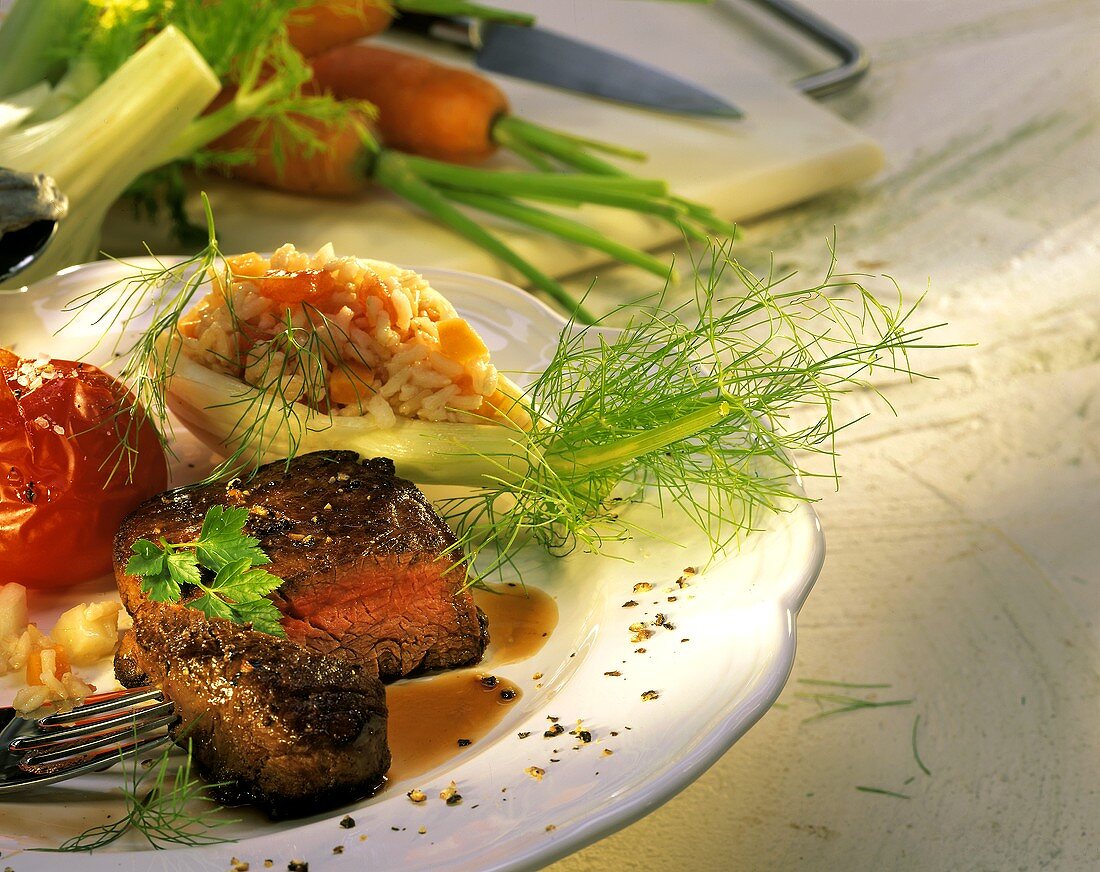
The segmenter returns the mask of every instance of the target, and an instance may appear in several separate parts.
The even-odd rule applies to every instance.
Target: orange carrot
[[[271,188],[295,193],[319,196],[348,196],[363,192],[369,181],[368,167],[374,151],[365,145],[360,126],[347,119],[331,123],[323,123],[313,119],[297,118],[296,122],[309,130],[320,143],[319,147],[308,148],[300,141],[286,134],[280,135],[272,123],[252,120],[242,123],[210,145],[214,150],[231,152],[239,150],[248,153],[248,161],[230,164],[227,169],[231,176]],[[363,116],[353,113],[354,119],[364,126],[368,123]]]
[[[514,197],[545,195],[584,202],[594,196],[619,196],[620,188],[604,192],[601,178],[543,177],[539,174],[512,173],[503,178],[490,171],[459,167],[393,152],[364,137],[361,127],[345,118],[340,122],[324,124],[303,118],[299,122],[311,129],[322,148],[306,148],[301,141],[284,137],[280,144],[281,160],[277,160],[276,132],[271,124],[254,120],[241,124],[211,144],[214,151],[235,152],[246,159],[225,162],[226,170],[234,177],[279,190],[309,195],[346,196],[360,193],[374,183],[415,204],[464,237],[513,268],[561,304],[582,323],[593,323],[593,317],[555,281],[454,205],[455,184],[473,192],[481,191],[494,201],[503,182],[508,188],[507,202],[514,207]],[[585,228],[595,247],[606,247],[603,238]],[[617,256],[642,254],[616,244]],[[549,231],[564,235],[559,229]]]
[[[497,148],[492,135],[493,124],[509,110],[507,98],[492,82],[470,71],[444,66],[428,58],[357,42],[333,49],[312,60],[316,84],[342,99],[354,98],[367,100],[378,107],[377,131],[385,145],[413,154],[454,163],[473,164],[487,159]]]
[[[447,357],[464,365],[481,357],[488,357],[489,351],[484,342],[463,318],[453,317],[437,322],[438,337],[442,354]]]
[[[393,17],[392,10],[384,0],[321,0],[313,4],[291,12],[287,19],[287,30],[291,44],[306,58],[312,57],[335,47],[351,43],[359,39],[375,35],[387,29]]]
[[[467,207],[603,252],[666,278],[669,266],[660,259],[603,235],[585,224],[530,204],[598,204],[661,217],[693,238],[703,238],[702,228],[730,234],[731,228],[705,208],[669,194],[665,182],[631,177],[589,152],[596,151],[637,158],[638,154],[511,116],[506,98],[493,84],[469,71],[444,67],[426,59],[359,43],[334,49],[314,60],[314,78],[302,90],[309,96],[325,90],[349,111],[333,121],[310,120],[288,113],[310,136],[294,139],[268,121],[250,120],[212,143],[213,150],[234,153],[224,161],[231,176],[292,193],[329,196],[356,195],[373,183],[412,203],[513,268],[568,309],[584,324],[592,318],[563,288],[468,214]],[[540,172],[485,170],[455,164],[476,162],[493,153],[499,143],[530,161]],[[374,105],[379,117],[367,131],[363,105]],[[455,333],[456,350],[464,354],[477,350]],[[581,173],[555,172],[559,165]]]
[[[31,651],[26,662],[26,683],[31,686],[43,684],[42,675],[44,669],[42,651]],[[71,670],[65,650],[60,646],[52,646],[43,650],[53,650],[55,658],[52,672],[56,678],[60,679]]]
[[[375,389],[372,385],[373,377],[370,369],[363,364],[355,362],[349,362],[335,369],[331,374],[329,380],[329,397],[333,402],[345,405],[350,405],[354,403],[364,403],[369,400]]]

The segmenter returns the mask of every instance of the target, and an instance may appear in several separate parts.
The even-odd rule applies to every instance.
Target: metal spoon
[[[0,167],[0,284],[22,272],[38,258],[54,236],[59,222],[67,212],[69,204],[52,179],[42,174],[22,173]]]
[[[39,220],[19,229],[0,235],[0,285],[14,277],[32,264],[45,249],[56,232],[59,222],[55,220]]]

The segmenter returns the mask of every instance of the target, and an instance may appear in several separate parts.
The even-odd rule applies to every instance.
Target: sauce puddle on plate
[[[534,587],[524,588],[516,583],[506,583],[473,590],[475,604],[488,616],[490,641],[482,666],[494,668],[531,657],[541,649],[558,623],[557,603],[549,595]]]
[[[555,601],[541,590],[516,584],[490,585],[488,590],[474,590],[474,600],[489,618],[490,644],[483,662],[472,667],[400,682],[387,686],[386,695],[389,710],[388,739],[393,762],[386,779],[390,783],[413,777],[436,767],[488,734],[503,718],[511,705],[520,699],[522,692],[515,683],[494,674],[496,667],[526,659],[540,650],[557,624],[558,613]]]

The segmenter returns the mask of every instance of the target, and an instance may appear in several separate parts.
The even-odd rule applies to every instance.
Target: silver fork
[[[0,795],[54,783],[83,774],[108,768],[122,759],[157,747],[170,739],[168,729],[178,718],[175,707],[157,688],[142,688],[135,690],[110,692],[93,696],[67,712],[57,712],[38,718],[24,718],[11,708],[0,708]]]

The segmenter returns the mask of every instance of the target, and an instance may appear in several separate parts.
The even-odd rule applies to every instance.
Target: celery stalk
[[[94,253],[105,212],[135,177],[150,165],[151,157],[185,128],[218,93],[220,81],[187,38],[172,26],[159,33],[78,105],[52,120],[21,129],[0,140],[0,165],[22,171],[43,172],[53,177],[70,202],[70,213],[63,221],[53,242],[37,263],[19,276],[19,284],[27,283],[63,267],[89,259]]]

